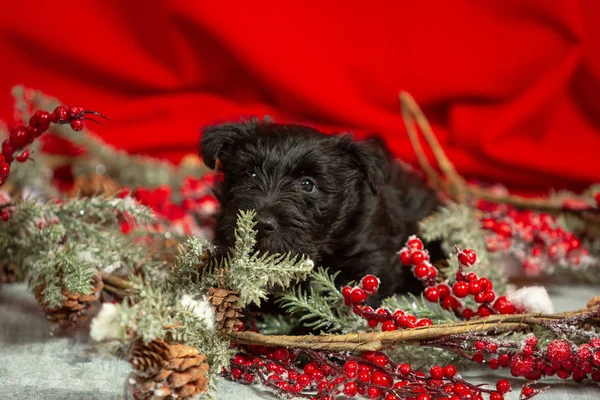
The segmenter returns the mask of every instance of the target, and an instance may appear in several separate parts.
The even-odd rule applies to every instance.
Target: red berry
[[[362,316],[363,309],[364,308],[360,305],[354,305],[353,308],[353,313],[360,316],[361,314]]]
[[[352,290],[353,289],[349,286],[344,286],[342,289],[342,296],[345,298],[349,298]]]
[[[359,288],[353,288],[350,294],[350,298],[354,304],[360,304],[366,301],[367,297],[368,297],[366,293],[363,289]]]
[[[395,322],[390,320],[391,321],[385,321],[382,325],[382,331],[390,331],[397,330],[397,326]]]
[[[442,302],[442,308],[449,310],[457,310],[460,305],[460,303],[456,297],[450,296],[445,298]]]
[[[479,281],[482,291],[492,290],[493,289],[493,285],[491,281],[488,280],[490,279],[484,278],[480,278]]]
[[[367,397],[370,399],[374,399],[372,400],[379,399],[381,396],[381,390],[375,387],[369,387],[367,390]]]
[[[356,382],[350,381],[345,384],[343,392],[346,396],[351,397],[355,396],[357,394],[358,384],[357,386]]]
[[[29,124],[35,131],[40,133],[46,131],[50,125],[51,117],[49,113],[45,111],[38,111],[29,119]]]
[[[244,376],[244,381],[249,384],[253,382],[254,380],[254,376],[252,374],[248,373],[247,372]]]
[[[366,275],[361,281],[361,286],[367,293],[372,294],[376,293],[378,289],[380,284],[380,280],[378,278],[373,275]]]
[[[457,368],[453,365],[451,364],[444,367],[444,376],[447,378],[451,378],[455,376],[457,372]]]
[[[489,291],[485,292],[485,301],[488,303],[492,303],[495,299],[495,293],[492,291]]]
[[[405,376],[410,374],[412,370],[411,366],[408,364],[402,364],[398,367],[398,371],[403,375],[405,375]]]
[[[478,315],[482,317],[486,317],[490,315],[491,313],[491,312],[488,307],[484,305],[480,305],[478,308]]]
[[[477,281],[472,281],[468,283],[469,290],[469,294],[474,295],[476,295],[481,292],[481,286],[479,282]]]
[[[468,390],[466,386],[465,385],[461,383],[458,383],[454,385],[454,392],[455,394],[460,395],[464,393]]]
[[[354,361],[348,361],[344,364],[343,368],[346,373],[351,372],[357,372],[358,370],[358,363]]]
[[[357,380],[363,383],[370,383],[371,379],[371,375],[369,372],[365,371],[361,372],[359,372]]]
[[[419,279],[423,279],[428,277],[429,273],[429,266],[424,263],[420,263],[415,267],[414,272],[415,277]]]
[[[30,136],[29,132],[26,127],[22,125],[17,125],[10,133],[9,140],[11,145],[13,149],[20,149],[27,145],[30,140]],[[8,159],[10,158],[5,155],[3,150],[4,157]]]
[[[453,294],[459,298],[463,298],[466,297],[469,291],[469,286],[470,285],[465,282],[456,282],[454,285],[453,290]]]
[[[303,387],[305,387],[309,385],[310,383],[310,379],[308,375],[304,374],[300,374],[298,377],[297,382]]]
[[[546,357],[550,362],[559,364],[569,359],[570,356],[572,355],[570,343],[564,340],[554,340],[548,344],[546,352]]]
[[[380,322],[376,319],[369,319],[368,321],[368,325],[371,327],[377,327],[377,326],[379,323]]]
[[[74,119],[83,117],[82,116],[82,114],[84,110],[83,107],[82,107],[72,106],[74,107],[69,107],[68,111],[69,113],[69,118]]]
[[[399,400],[399,399],[396,395],[392,393],[388,393],[385,398],[385,400]]]
[[[474,344],[476,350],[484,350],[486,346],[486,344],[484,342],[478,341]]]
[[[537,345],[538,341],[537,337],[533,336],[529,336],[525,341],[525,343],[529,346],[534,347]]]
[[[416,400],[431,400],[431,396],[429,394],[425,393],[422,393],[417,396]]]
[[[471,249],[464,249],[459,252],[458,257],[459,262],[462,266],[469,267],[473,266],[477,261],[477,255],[475,251]]]
[[[531,346],[525,345],[522,350],[523,354],[527,355],[529,356],[533,354],[533,348]]]
[[[414,328],[416,325],[416,317],[415,317],[411,315],[401,315],[397,320],[398,325],[404,328]],[[415,318],[414,322],[411,317]]]
[[[473,310],[469,308],[465,308],[462,312],[462,315],[465,320],[470,320],[474,315],[475,314]]]
[[[596,350],[592,355],[592,363],[596,366],[600,366],[600,350]]]
[[[278,348],[280,349],[276,349],[273,353],[274,358],[283,361],[288,360],[290,355],[288,350],[284,348]]]
[[[418,250],[416,250],[412,252],[411,258],[411,262],[413,265],[417,265],[428,259],[428,257],[424,251]]]
[[[490,400],[503,400],[503,395],[498,392],[495,391],[490,394]]]
[[[69,117],[69,113],[67,107],[63,106],[59,106],[57,107],[56,107],[51,116],[52,122],[59,123],[64,123],[68,121]]]
[[[427,279],[429,279],[431,280],[436,278],[438,274],[438,272],[436,268],[432,266],[430,266],[429,269],[429,273],[427,277]]]
[[[430,372],[430,376],[435,379],[442,379],[444,376],[444,369],[440,366],[436,366],[438,365],[431,367]]]
[[[0,177],[6,177],[9,175],[10,171],[10,164],[6,162],[1,162],[0,165]]]
[[[379,371],[374,371],[372,375],[371,383],[375,385],[386,387],[391,387],[393,383],[391,376],[383,372]]]
[[[9,139],[7,139],[3,141],[2,146],[2,154],[6,162],[11,162],[13,157],[14,151],[14,147],[10,144]]]
[[[496,385],[496,388],[498,392],[503,394],[508,392],[511,391],[511,387],[510,383],[506,380],[504,379],[502,379],[498,381]]]
[[[485,292],[479,292],[474,296],[474,300],[478,303],[483,303],[486,301],[486,297]]]
[[[388,364],[388,360],[386,356],[382,355],[377,355],[373,358],[373,362],[377,365],[382,367],[387,365]]]
[[[500,314],[514,314],[516,311],[516,307],[505,297],[507,296],[500,296],[495,302],[493,306]]]
[[[79,119],[75,119],[70,122],[70,124],[71,128],[75,131],[79,131],[83,130],[84,126],[85,125],[83,120]]]
[[[437,287],[431,286],[433,287],[427,287],[424,291],[424,297],[430,302],[437,302],[440,296],[439,289],[438,291]]]
[[[450,296],[451,292],[450,288],[448,285],[444,284],[441,284],[437,286],[439,292],[439,296],[442,300],[449,296]]]
[[[483,353],[479,352],[477,352],[473,354],[472,359],[473,361],[478,363],[482,363],[484,359],[484,357]]]
[[[409,239],[407,242],[407,247],[411,249],[418,250],[422,250],[423,248],[423,243],[420,239],[413,235],[414,236],[409,237]]]
[[[234,380],[237,380],[241,379],[242,375],[243,375],[242,371],[238,368],[233,368],[231,371],[231,375]]]
[[[404,266],[408,266],[412,265],[411,262],[411,251],[406,248],[404,248],[400,251],[399,256],[401,261]]]
[[[495,353],[498,349],[498,344],[496,343],[488,343],[486,347],[486,351],[490,353]]]
[[[512,231],[511,227],[509,223],[505,221],[499,223],[498,222],[494,228],[494,232],[495,232],[500,236],[505,237],[507,238],[512,236]]]
[[[522,394],[527,397],[533,395],[534,393],[534,389],[529,386],[525,386],[522,390]]]
[[[526,356],[521,354],[516,354],[512,359],[510,363],[511,369],[511,373],[515,376],[525,376],[529,374],[533,369],[534,365],[533,360],[530,356]]]
[[[433,324],[433,322],[428,318],[422,318],[417,321],[416,326],[420,327],[425,326],[432,326]]]
[[[316,371],[319,369],[317,364],[313,362],[308,362],[304,367],[304,372],[309,375],[311,375]]]

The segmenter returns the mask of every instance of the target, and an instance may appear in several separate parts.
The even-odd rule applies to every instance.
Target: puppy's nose
[[[260,216],[260,214],[257,218],[258,222],[256,226],[260,235],[264,237],[268,236],[272,233],[278,228],[278,224],[276,220],[272,215],[266,215]]]

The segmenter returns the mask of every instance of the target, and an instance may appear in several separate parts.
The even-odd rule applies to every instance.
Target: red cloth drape
[[[398,91],[407,90],[422,105],[440,139],[459,171],[467,176],[505,183],[516,189],[546,190],[550,186],[580,189],[600,178],[600,164],[596,158],[600,147],[600,2],[577,0],[383,1],[275,2],[132,1],[106,0],[73,2],[27,1],[4,2],[0,16],[0,117],[11,118],[10,88],[17,83],[42,90],[70,104],[80,104],[111,116],[111,120],[95,130],[110,143],[133,152],[175,159],[196,149],[199,127],[211,122],[251,114],[270,114],[280,122],[306,122],[327,130],[355,130],[360,136],[374,131],[384,136],[399,158],[415,161],[399,112]]]

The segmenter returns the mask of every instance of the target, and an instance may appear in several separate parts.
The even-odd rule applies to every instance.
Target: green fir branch
[[[342,296],[335,284],[335,277],[340,273],[329,274],[327,270],[321,267],[309,274],[308,281],[311,285],[307,292],[300,286],[293,288],[278,296],[277,301],[283,309],[298,318],[303,325],[316,331],[331,333],[340,332],[344,333],[354,331],[364,326],[364,321],[359,318],[344,304]]]

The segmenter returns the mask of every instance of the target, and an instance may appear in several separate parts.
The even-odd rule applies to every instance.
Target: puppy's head
[[[360,213],[365,197],[376,195],[388,172],[388,162],[379,150],[364,142],[357,142],[347,135],[326,135],[312,128],[298,125],[285,125],[252,119],[238,123],[228,123],[207,127],[202,133],[201,152],[205,164],[213,169],[219,160],[224,177],[216,191],[222,208],[217,227],[216,238],[219,245],[230,246],[234,243],[234,232],[238,211],[252,209],[257,211],[258,250],[281,253],[291,251],[308,255],[317,263],[320,255],[330,247]]]

